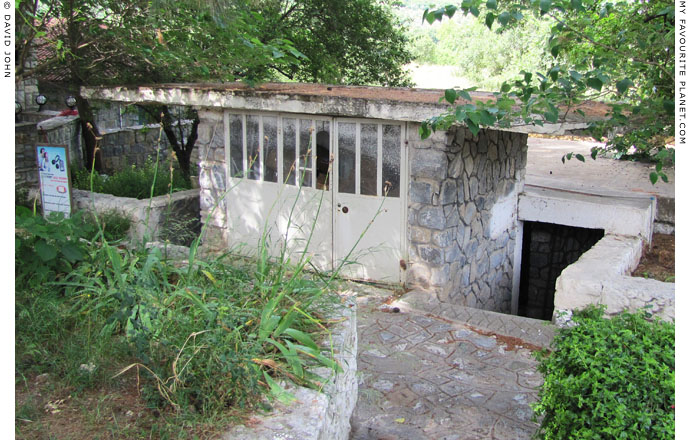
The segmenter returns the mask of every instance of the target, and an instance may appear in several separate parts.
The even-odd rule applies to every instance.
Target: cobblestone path
[[[406,295],[399,301],[385,304],[386,295],[390,292],[363,286],[358,294],[358,327],[359,349],[358,357],[359,397],[352,419],[351,440],[435,439],[458,440],[483,439],[529,439],[536,429],[529,404],[537,399],[538,388],[542,382],[531,353],[534,348],[550,343],[553,329],[539,321],[429,302],[428,295],[420,292]],[[477,320],[481,325],[471,324]]]

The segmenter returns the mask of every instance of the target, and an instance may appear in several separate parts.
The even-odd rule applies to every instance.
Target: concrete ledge
[[[518,219],[522,221],[535,221],[595,229],[604,229],[607,234],[638,236],[642,237],[645,241],[651,242],[656,208],[656,199],[649,197],[634,197],[614,195],[599,195],[541,187],[530,185],[525,185],[525,191],[519,196],[518,211]]]
[[[94,210],[98,212],[105,212],[111,210],[115,210],[129,216],[133,223],[129,233],[131,239],[142,241],[145,235],[151,241],[158,239],[167,218],[168,209],[174,218],[188,212],[193,215],[198,215],[200,194],[198,189],[176,192],[171,195],[164,195],[148,199],[139,200],[134,198],[118,197],[109,194],[93,193],[84,190],[72,189],[73,208],[77,209]]]
[[[573,310],[581,309],[591,304],[607,306],[606,314],[613,315],[618,314],[626,310],[632,311],[651,305],[650,312],[664,320],[675,321],[675,284],[628,276],[639,264],[643,243],[642,238],[606,235],[577,261],[563,270],[556,282],[556,289],[554,297],[554,321],[559,325],[566,325]]]
[[[318,368],[313,371],[323,377],[330,378],[322,393],[308,388],[291,386],[286,389],[298,399],[287,405],[275,401],[274,410],[270,414],[254,416],[252,426],[239,425],[234,427],[223,435],[222,440],[347,440],[350,432],[350,419],[356,405],[358,384],[356,377],[357,336],[356,317],[356,302],[352,299],[348,298],[343,306],[339,308],[336,314],[345,319],[332,328],[332,345],[335,358],[344,371],[334,376],[333,371],[327,368]],[[327,339],[323,344],[324,350],[330,355],[330,343]]]

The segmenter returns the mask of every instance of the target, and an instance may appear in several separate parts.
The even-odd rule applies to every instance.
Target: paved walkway
[[[352,440],[434,439],[459,440],[482,439],[529,439],[536,429],[529,404],[537,399],[538,388],[542,382],[531,350],[550,343],[554,329],[540,321],[431,302],[428,292],[410,292],[395,302],[387,301],[391,292],[367,286],[354,286],[358,301],[358,325],[359,353],[358,357],[359,397],[352,421]]]

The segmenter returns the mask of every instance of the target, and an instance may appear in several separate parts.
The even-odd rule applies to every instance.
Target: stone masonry
[[[199,177],[201,220],[207,228],[203,239],[203,247],[209,251],[225,249],[228,241],[226,205],[224,198],[226,190],[225,139],[223,113],[218,111],[207,111],[199,110],[199,116],[202,121],[199,126],[197,143],[199,156]]]
[[[527,134],[482,129],[477,136],[464,127],[455,127],[446,132],[437,132],[426,140],[410,140],[410,182],[408,200],[408,222],[409,263],[406,282],[409,287],[417,287],[435,291],[441,300],[460,305],[501,312],[510,312],[514,285],[516,240],[518,228],[517,213],[517,196],[524,186],[527,146]],[[418,125],[412,124],[407,132],[416,133]]]

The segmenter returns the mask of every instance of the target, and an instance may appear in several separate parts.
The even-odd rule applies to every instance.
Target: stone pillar
[[[201,220],[205,228],[205,234],[203,238],[203,246],[208,251],[216,251],[226,249],[228,245],[228,236],[226,228],[228,224],[225,197],[227,183],[225,155],[225,136],[223,112],[218,110],[199,110],[200,123],[198,129],[198,136],[197,145],[199,153],[199,178],[200,198]]]
[[[410,263],[406,283],[411,286],[435,291],[440,300],[493,311],[510,312],[513,287],[515,246],[517,235],[517,196],[524,186],[527,145],[527,135],[486,129],[474,136],[465,127],[453,127],[447,132],[436,132],[428,140],[410,139],[410,176],[408,216],[410,225],[408,235]],[[413,124],[408,132],[416,134],[418,127]]]

